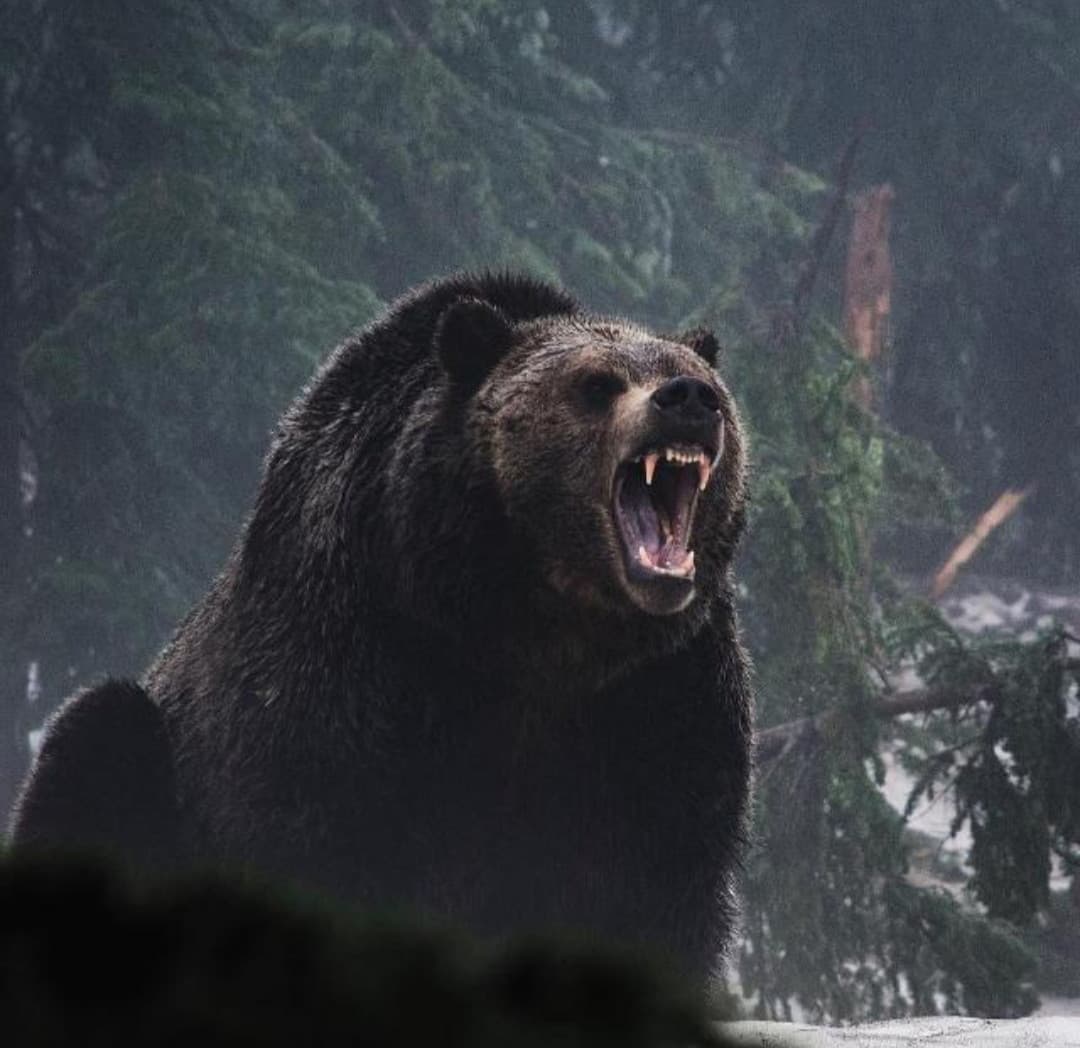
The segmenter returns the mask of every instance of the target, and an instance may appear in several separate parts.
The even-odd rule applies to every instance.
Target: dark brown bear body
[[[668,341],[628,324],[591,319],[557,290],[513,277],[459,277],[427,285],[396,303],[386,317],[337,350],[284,418],[267,462],[255,509],[224,572],[144,680],[173,752],[180,856],[277,872],[364,903],[408,905],[451,916],[487,932],[556,924],[661,947],[704,975],[731,924],[730,876],[743,832],[749,776],[750,696],[731,603],[729,564],[743,522],[743,454],[736,410],[712,366],[715,343],[706,332]],[[55,721],[14,823],[17,842],[55,838],[45,797],[81,790],[80,802],[92,806],[90,761],[63,726],[81,697]]]

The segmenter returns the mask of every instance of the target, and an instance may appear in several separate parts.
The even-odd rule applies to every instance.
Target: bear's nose
[[[714,414],[720,410],[719,396],[713,387],[704,381],[688,376],[680,376],[665,383],[655,390],[651,398],[653,404],[664,416],[691,419],[704,419]]]

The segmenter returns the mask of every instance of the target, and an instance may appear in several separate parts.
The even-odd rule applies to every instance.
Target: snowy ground
[[[1023,639],[1033,637],[1036,629],[1054,619],[1062,624],[1072,633],[1080,637],[1080,594],[1069,591],[1029,587],[1015,581],[973,576],[960,579],[955,587],[941,599],[940,606],[947,618],[958,628],[971,633],[978,633],[990,630],[1002,630],[1017,634]]]
[[[1080,1048],[1080,1021],[1066,1018],[1038,1018],[1010,1021],[941,1017],[878,1023],[843,1028],[810,1026],[794,1023],[739,1022],[723,1026],[728,1043],[741,1048],[856,1048],[911,1048],[915,1046],[931,1046],[935,1048]]]

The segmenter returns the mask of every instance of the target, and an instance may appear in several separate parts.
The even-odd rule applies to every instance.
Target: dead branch
[[[1036,489],[1035,483],[1021,489],[1010,489],[1002,493],[977,521],[975,526],[954,549],[934,577],[931,588],[931,598],[937,600],[951,587],[959,571],[972,557],[991,533],[1014,514],[1022,504]]]
[[[998,695],[994,684],[983,684],[968,692],[957,692],[953,690],[935,688],[919,689],[895,694],[879,701],[873,709],[874,715],[880,720],[890,720],[906,714],[928,712],[993,701]],[[797,746],[828,732],[842,716],[843,710],[833,709],[815,715],[787,722],[757,731],[755,739],[756,762],[759,768],[784,758]]]
[[[791,302],[788,307],[780,311],[773,324],[773,340],[775,345],[781,345],[799,334],[809,308],[809,304],[823,261],[833,237],[845,202],[857,152],[869,125],[865,119],[859,119],[838,161],[832,189],[824,214],[809,243],[806,254],[800,266]]]

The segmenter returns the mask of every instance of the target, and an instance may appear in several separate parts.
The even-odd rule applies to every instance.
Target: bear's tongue
[[[627,464],[616,495],[615,514],[628,554],[648,571],[691,578],[694,571],[694,557],[687,545],[694,506],[700,486],[700,473],[696,462],[656,461],[651,478],[647,478],[641,460]]]

